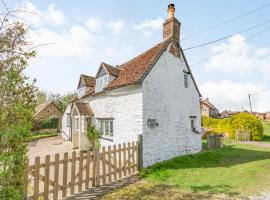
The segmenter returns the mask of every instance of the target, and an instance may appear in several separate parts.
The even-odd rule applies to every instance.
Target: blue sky
[[[35,44],[52,43],[52,44],[38,48],[38,57],[31,62],[26,74],[33,78],[37,78],[37,83],[40,88],[47,91],[63,93],[74,91],[80,74],[88,74],[94,76],[99,65],[103,61],[113,65],[120,64],[146,50],[162,40],[162,23],[167,17],[167,5],[172,1],[162,0],[135,1],[113,0],[94,0],[90,1],[82,0],[75,1],[45,0],[14,1],[9,0],[7,3],[9,7],[19,7],[36,12],[37,16],[25,16],[27,21],[33,28],[29,37]],[[190,65],[204,58],[215,54],[237,43],[241,43],[225,53],[192,67],[195,78],[204,97],[209,97],[220,110],[226,109],[239,110],[248,108],[247,94],[262,90],[270,86],[270,79],[268,75],[270,71],[270,42],[269,38],[270,30],[246,41],[244,39],[270,26],[270,22],[265,25],[245,33],[214,44],[185,52]],[[201,1],[195,0],[184,1],[178,0],[172,2],[176,5],[176,16],[182,24],[181,29],[181,47],[186,48],[198,44],[211,41],[261,23],[270,19],[270,6],[237,20],[207,32],[202,31],[212,26],[269,3],[269,0],[228,0],[224,1],[208,0]],[[254,109],[260,111],[270,111],[270,91],[252,97]],[[196,37],[187,38],[194,34],[200,34]]]

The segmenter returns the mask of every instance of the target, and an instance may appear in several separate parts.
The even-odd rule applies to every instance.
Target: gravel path
[[[243,142],[238,142],[242,144],[247,144],[256,146],[266,148],[270,148],[270,142],[255,141],[241,141]]]

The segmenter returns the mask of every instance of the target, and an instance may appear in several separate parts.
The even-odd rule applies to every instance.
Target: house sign
[[[147,121],[147,125],[149,128],[153,128],[158,127],[159,123],[155,120],[157,119],[150,119],[149,117]]]

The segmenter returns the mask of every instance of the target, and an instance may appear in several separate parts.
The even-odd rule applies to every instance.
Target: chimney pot
[[[169,4],[168,7],[168,18],[173,18],[174,17],[175,9],[175,5],[173,4]]]

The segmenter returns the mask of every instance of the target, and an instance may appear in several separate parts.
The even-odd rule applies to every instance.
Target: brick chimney
[[[180,41],[180,29],[181,23],[174,17],[175,9],[175,5],[173,4],[169,4],[168,7],[168,18],[163,24],[163,39],[165,39],[172,36],[174,42],[178,45],[179,45]]]

